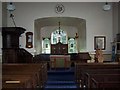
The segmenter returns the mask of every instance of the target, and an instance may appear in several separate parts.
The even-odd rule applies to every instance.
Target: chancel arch
[[[59,23],[60,21],[61,27],[60,25],[61,30],[62,30],[66,33],[67,37],[66,36],[67,40],[67,42],[68,44],[68,40],[71,38],[73,38],[78,42],[76,43],[77,45],[75,48],[77,49],[76,52],[86,51],[86,20],[81,18],[71,17],[48,17],[44,18],[39,18],[34,21],[34,43],[35,41],[34,46],[36,53],[37,54],[43,53],[42,52],[42,42],[43,38],[49,38],[50,40],[50,45],[51,43],[51,36],[52,32],[53,32],[59,29],[58,21]],[[77,38],[76,36],[77,33]]]

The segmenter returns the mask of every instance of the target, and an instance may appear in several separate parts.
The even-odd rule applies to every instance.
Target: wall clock
[[[26,48],[32,48],[33,46],[33,33],[31,32],[26,32]]]
[[[64,12],[65,11],[65,7],[61,4],[57,4],[55,7],[55,12],[59,14]]]

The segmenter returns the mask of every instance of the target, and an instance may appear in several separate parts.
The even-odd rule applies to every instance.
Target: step
[[[49,75],[48,80],[49,81],[74,81],[75,79],[75,77],[73,76],[53,76],[55,77],[51,76],[51,78]]]
[[[48,74],[74,74],[74,72],[72,71],[48,71]]]
[[[79,88],[60,88],[51,87],[47,88],[42,89],[44,90],[79,90]]]
[[[75,82],[73,81],[47,81],[46,85],[75,85]]]
[[[75,82],[74,81],[75,79],[74,68],[66,69],[67,70],[63,69],[62,69],[58,68],[60,69],[53,69],[48,71],[48,79],[45,86],[45,90],[77,90],[78,89]]]
[[[49,89],[50,88],[62,88],[60,89],[66,88],[70,88],[74,89],[78,87],[75,85],[47,85],[44,87]]]
[[[53,73],[51,74],[58,73],[60,74],[65,73],[69,73],[74,74],[74,69],[50,69],[52,70],[48,70],[48,74],[50,74]]]
[[[46,85],[44,88],[44,90],[78,90],[78,87],[74,84],[72,85]]]

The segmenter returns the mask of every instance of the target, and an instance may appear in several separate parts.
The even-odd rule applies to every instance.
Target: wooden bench
[[[91,88],[100,88],[103,89],[112,88],[116,89],[114,88],[119,88],[120,90],[120,74],[95,74],[97,75],[92,75],[91,77],[90,84],[91,82],[90,87]]]
[[[39,85],[39,88],[43,87],[47,79],[47,64],[45,63],[42,63],[38,64],[3,64],[2,67],[3,74],[2,72],[3,77],[2,82],[3,82],[2,86],[3,84],[3,88],[11,87],[12,88],[16,87],[17,86],[25,88],[37,88]],[[6,83],[6,81],[13,81],[16,80],[20,82],[19,84],[18,82],[15,87],[15,85],[15,84]]]
[[[106,69],[120,69],[120,64],[118,63],[76,63],[75,66],[75,74],[76,82],[79,86],[80,84],[80,88],[82,83],[83,86],[84,82],[84,74],[85,72],[83,71],[88,70],[95,70],[96,73],[98,69],[103,69],[101,70]]]
[[[2,79],[2,87],[5,88],[34,88],[33,83],[33,81],[31,81],[35,79],[33,79],[28,75],[4,75]]]
[[[120,74],[120,69],[97,69],[97,71],[93,69],[94,70],[89,70],[89,69],[85,71],[84,74],[83,76],[82,74],[83,78],[83,85],[84,85],[88,88],[90,88],[90,83],[91,83],[90,81],[92,74],[93,76],[96,75],[102,74],[100,75],[104,74],[102,75],[106,74],[110,75],[111,74]]]
[[[16,75],[20,74],[24,74],[25,76],[25,74],[30,75],[32,75],[38,78],[35,80],[38,80],[39,84],[39,86],[43,86],[43,85],[45,82],[47,78],[47,67],[45,62],[45,64],[43,63],[39,64],[8,64],[4,65],[4,66],[3,70],[4,68],[3,74],[5,73],[6,74],[13,74],[14,71],[14,74],[18,74]],[[9,71],[9,68],[11,72],[4,72],[5,71]],[[17,68],[17,73],[16,71]]]

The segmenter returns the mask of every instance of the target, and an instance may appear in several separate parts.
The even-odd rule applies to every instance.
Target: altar
[[[71,64],[70,59],[70,55],[50,55],[50,68],[55,68],[53,69],[60,68],[66,68],[64,69],[69,68],[70,68]]]

